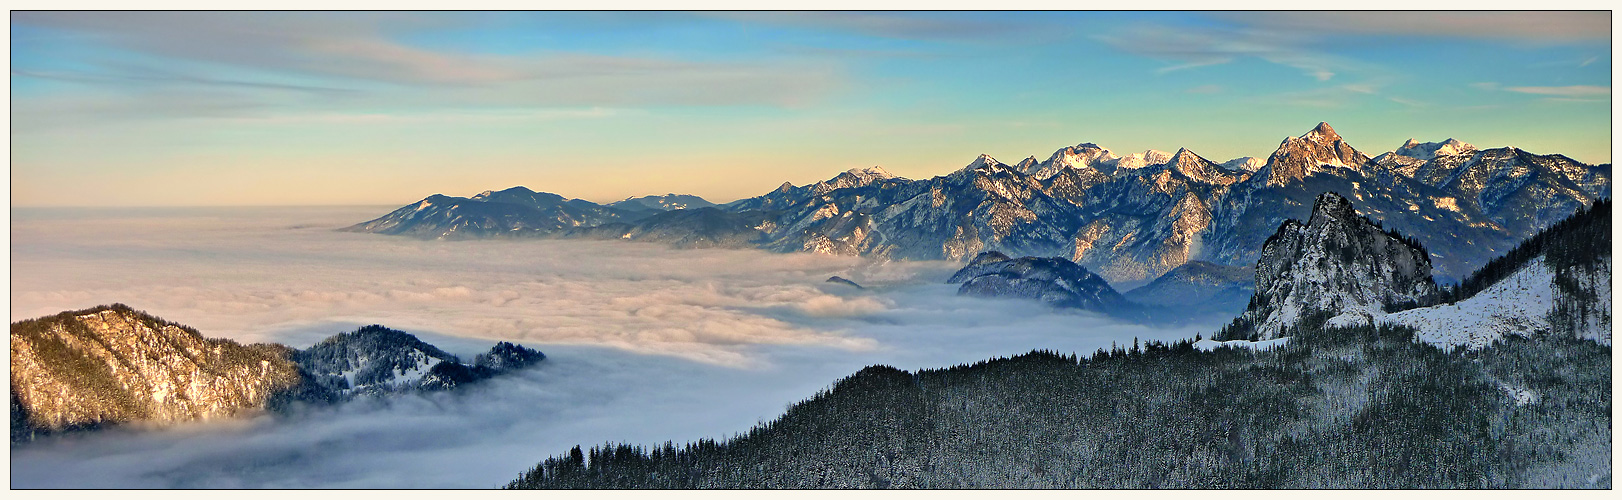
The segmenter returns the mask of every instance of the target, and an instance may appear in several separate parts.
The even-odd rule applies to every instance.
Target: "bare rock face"
[[[1324,193],[1317,198],[1310,218],[1305,224],[1295,220],[1286,221],[1265,244],[1256,266],[1256,291],[1241,321],[1253,325],[1254,337],[1261,339],[1277,338],[1304,320],[1323,315],[1337,325],[1366,324],[1381,314],[1387,304],[1420,299],[1436,292],[1427,253],[1411,240],[1386,231],[1358,215],[1348,200],[1335,193]]]
[[[1320,123],[1317,127],[1302,136],[1286,138],[1268,160],[1267,171],[1264,178],[1269,186],[1282,185],[1305,178],[1310,174],[1331,167],[1358,169],[1369,161],[1368,157],[1350,146],[1326,123]]]
[[[23,428],[49,432],[139,421],[159,424],[222,418],[262,411],[274,395],[299,385],[301,378],[286,347],[266,344],[242,345],[230,340],[203,338],[197,331],[117,304],[14,323],[11,329],[11,379],[14,410],[22,409]]]

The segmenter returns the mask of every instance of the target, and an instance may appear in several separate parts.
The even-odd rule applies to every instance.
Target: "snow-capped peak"
[[[833,178],[825,181],[821,181],[810,186],[812,193],[820,195],[837,189],[866,186],[875,182],[899,178],[877,166],[861,168],[853,168],[839,174]]]
[[[1195,161],[1204,159],[1186,148],[1180,148],[1177,152],[1173,154],[1169,162],[1178,164]]]
[[[1261,168],[1265,163],[1265,159],[1247,156],[1236,158],[1220,164],[1223,168],[1229,170],[1240,171],[1253,173]]]
[[[1170,161],[1173,157],[1172,153],[1152,149],[1139,153],[1133,153],[1120,158],[1114,162],[1118,171],[1124,171],[1135,170],[1146,166],[1162,164]]]
[[[1475,146],[1450,138],[1439,143],[1433,142],[1421,143],[1409,138],[1401,147],[1394,151],[1395,154],[1421,160],[1429,160],[1439,156],[1449,156],[1468,153],[1477,150]]]
[[[1343,140],[1327,122],[1321,122],[1313,129],[1300,137],[1303,139],[1314,140],[1320,140],[1324,142],[1333,142]]]
[[[1088,168],[1096,168],[1100,165],[1107,165],[1119,158],[1107,149],[1098,146],[1092,143],[1082,143],[1075,146],[1068,146],[1055,151],[1047,160],[1030,164],[1034,157],[1026,160],[1019,165],[1021,172],[1034,177],[1039,180],[1044,180],[1052,177],[1067,168],[1083,169]]]
[[[887,179],[897,177],[877,165],[872,167],[854,168],[847,170],[847,173],[859,177],[869,179]]]
[[[966,170],[971,170],[997,166],[1003,164],[988,154],[981,154],[973,161],[963,168]]]

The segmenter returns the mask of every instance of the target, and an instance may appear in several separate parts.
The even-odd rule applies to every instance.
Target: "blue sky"
[[[876,165],[916,179],[949,173],[984,152],[1010,163],[1081,142],[1095,142],[1120,153],[1186,147],[1212,160],[1268,155],[1281,139],[1329,121],[1353,146],[1371,155],[1393,149],[1410,137],[1432,142],[1452,137],[1484,147],[1514,146],[1600,164],[1611,161],[1610,13],[1033,12],[703,13],[64,13],[12,13],[12,205],[205,205],[404,204],[434,193],[464,195],[516,185],[604,203],[643,194],[693,193],[718,202],[764,193],[784,181],[810,183],[849,168]]]

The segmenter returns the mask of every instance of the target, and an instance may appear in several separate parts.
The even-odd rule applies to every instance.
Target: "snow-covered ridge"
[[[1258,157],[1245,156],[1226,161],[1220,164],[1223,168],[1234,171],[1240,171],[1249,173],[1253,173],[1260,169],[1265,164],[1266,160]]]
[[[1420,160],[1430,160],[1440,156],[1448,156],[1471,153],[1478,149],[1474,146],[1451,138],[1441,142],[1434,142],[1420,143],[1410,138],[1400,147],[1392,153]]]
[[[1409,310],[1382,316],[1378,321],[1385,324],[1404,325],[1418,330],[1417,340],[1449,349],[1461,347],[1472,350],[1484,348],[1509,335],[1529,336],[1534,333],[1551,331],[1549,315],[1558,293],[1554,283],[1555,274],[1545,262],[1545,257],[1538,257],[1508,277],[1471,297],[1456,303]],[[1610,264],[1606,262],[1601,273],[1605,286],[1595,287],[1607,317],[1610,313]],[[1583,333],[1585,337],[1605,345],[1612,344],[1608,325],[1595,325]]]

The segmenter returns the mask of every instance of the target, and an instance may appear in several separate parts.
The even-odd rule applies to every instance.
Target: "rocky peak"
[[[988,154],[981,154],[973,161],[964,167],[964,170],[972,170],[995,167],[1005,165]]]
[[[1023,173],[1029,174],[1034,172],[1034,169],[1040,168],[1040,163],[1034,155],[1028,157],[1017,164],[1014,167]]]
[[[1204,159],[1186,148],[1179,148],[1172,156],[1168,163],[1175,164],[1186,164],[1204,162]]]
[[[1222,169],[1216,164],[1200,156],[1185,148],[1180,148],[1168,161],[1160,166],[1165,170],[1174,171],[1190,179],[1206,183],[1227,185],[1235,181],[1236,177],[1231,173]]]
[[[875,182],[898,178],[880,167],[874,166],[863,168],[853,168],[839,174],[833,178],[825,181],[821,181],[811,186],[811,192],[815,195],[821,195],[836,189],[866,186]]]
[[[1097,169],[1098,165],[1106,164],[1119,158],[1111,152],[1092,143],[1082,143],[1076,146],[1068,146],[1055,151],[1048,159],[1030,167],[1022,168],[1022,172],[1039,180],[1046,180],[1057,175],[1066,168],[1079,169]]]
[[[1351,224],[1358,216],[1350,201],[1336,193],[1328,192],[1319,195],[1315,200],[1314,206],[1308,226],[1319,226],[1331,223]]]
[[[1305,223],[1288,219],[1265,244],[1256,265],[1256,292],[1239,323],[1250,325],[1247,334],[1261,340],[1285,336],[1303,321],[1328,319],[1328,323],[1337,325],[1368,324],[1389,304],[1423,298],[1436,292],[1428,254],[1412,239],[1386,231],[1367,219],[1359,216],[1349,200],[1335,193],[1323,193],[1316,198],[1310,219]]]
[[[1265,168],[1267,176],[1256,176],[1262,179],[1270,186],[1281,186],[1304,178],[1314,173],[1338,168],[1359,169],[1370,161],[1368,157],[1348,144],[1326,123],[1320,123],[1317,127],[1299,137],[1289,137],[1283,140],[1278,148],[1269,158]]]
[[[1331,143],[1341,141],[1342,139],[1327,122],[1320,122],[1316,127],[1300,137],[1303,139],[1313,140],[1325,143]]]
[[[523,186],[516,186],[498,191],[486,191],[469,199],[473,201],[500,203],[509,203],[540,208],[549,207],[564,203],[567,199],[557,194],[533,191]]]

